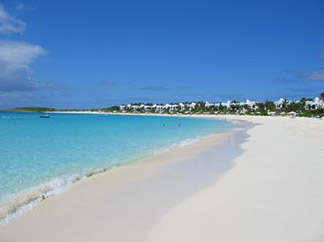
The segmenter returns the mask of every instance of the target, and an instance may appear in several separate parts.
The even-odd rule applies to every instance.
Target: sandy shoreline
[[[217,182],[208,188],[196,194],[168,212],[150,233],[148,241],[185,241],[189,242],[208,241],[230,241],[297,242],[324,241],[324,173],[324,121],[309,119],[297,119],[254,117],[240,117],[240,119],[252,121],[260,124],[249,131],[250,136],[249,141],[243,144],[244,153],[235,160],[236,165]]]
[[[324,175],[324,121],[304,118],[236,116],[216,116],[222,118],[247,121],[258,125],[248,130],[249,138],[242,133],[217,135],[156,157],[155,162],[143,162],[114,169],[108,173],[95,176],[76,184],[67,192],[49,199],[44,202],[33,211],[0,228],[0,242],[25,241],[120,241],[124,242],[149,241],[153,242],[178,241],[196,242],[201,241],[280,241],[284,242],[307,241],[324,241]],[[231,165],[232,158],[235,164]]]
[[[107,172],[91,177],[72,186],[69,191],[45,200],[32,211],[0,227],[0,241],[105,241],[109,240],[116,241],[143,241],[148,228],[152,228],[166,211],[202,188],[212,183],[219,174],[230,168],[231,164],[229,160],[236,154],[232,152],[239,149],[239,145],[244,137],[238,136],[244,131],[238,131],[235,133],[222,133],[210,136],[186,146],[173,149],[167,152],[150,157],[136,163],[111,169]],[[226,144],[233,148],[212,159],[210,158],[220,153],[218,149],[227,150],[222,146]],[[206,160],[201,163],[201,159]]]

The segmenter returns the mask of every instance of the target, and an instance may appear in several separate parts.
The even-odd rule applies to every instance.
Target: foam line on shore
[[[71,186],[77,182],[93,176],[99,174],[109,171],[110,169],[125,165],[139,161],[144,160],[148,160],[148,157],[153,156],[160,155],[169,151],[193,144],[209,137],[219,134],[220,133],[216,133],[208,135],[194,138],[186,139],[175,143],[164,149],[154,151],[150,154],[140,158],[133,160],[129,160],[128,162],[121,164],[117,164],[97,170],[87,172],[83,174],[75,174],[68,177],[62,177],[54,179],[42,185],[21,192],[15,196],[7,199],[1,204],[0,211],[0,226],[5,224],[16,218],[25,214],[33,209],[37,206],[42,202],[50,197],[60,194],[68,190]]]
[[[68,191],[58,196],[45,200],[31,212],[0,227],[0,238],[6,241],[22,241],[26,240],[35,241],[43,240],[52,241],[53,237],[49,238],[48,235],[63,232],[65,240],[77,241],[82,238],[88,241],[108,241],[106,240],[129,242],[142,241],[146,230],[155,225],[166,211],[185,199],[212,183],[232,166],[232,159],[241,154],[240,144],[247,138],[245,134],[247,127],[239,127],[231,132],[219,133],[205,137],[196,142],[191,142],[187,145],[182,145],[163,153],[146,157],[128,165],[124,165],[117,169],[111,169],[109,173],[103,173],[81,181],[72,186]],[[102,230],[102,226],[108,226],[113,233],[105,233],[106,229]],[[41,231],[37,234],[29,233],[36,228]],[[122,232],[121,227],[129,228],[127,234]]]

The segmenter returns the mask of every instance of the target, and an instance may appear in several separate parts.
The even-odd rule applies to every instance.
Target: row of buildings
[[[312,100],[307,100],[303,101],[304,106],[305,110],[311,110],[324,109],[324,100],[321,100],[321,99],[317,97]],[[280,100],[274,102],[275,105],[277,109],[282,109],[283,107],[295,102],[290,100],[286,100],[282,98],[278,99]],[[295,103],[301,103],[301,101],[296,101]]]
[[[244,102],[231,101],[223,102],[214,102],[216,103],[205,101],[207,102],[196,102],[168,104],[133,104],[123,105],[119,106],[119,111],[144,111],[149,112],[153,111],[157,112],[170,111],[191,112],[197,109],[201,109],[202,107],[209,110],[214,110],[235,108],[241,109],[243,112],[248,110],[252,111],[256,111],[259,107],[260,102],[255,101],[247,100]],[[324,109],[324,101],[317,97],[313,100],[299,101],[293,102],[295,101],[288,100],[281,98],[273,103],[276,110],[280,110],[293,103],[303,103],[305,110],[309,110]]]

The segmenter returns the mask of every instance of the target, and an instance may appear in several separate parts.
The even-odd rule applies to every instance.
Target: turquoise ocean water
[[[17,216],[36,205],[42,200],[47,197],[63,191],[77,180],[85,177],[93,172],[99,172],[105,169],[131,162],[156,152],[161,152],[178,145],[184,145],[192,141],[213,133],[221,132],[231,127],[232,124],[221,120],[193,118],[150,116],[116,115],[72,114],[50,114],[50,119],[41,119],[37,113],[10,113],[0,112],[0,222],[5,222],[11,218]]]

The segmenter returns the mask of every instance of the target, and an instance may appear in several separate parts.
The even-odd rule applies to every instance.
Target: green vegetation
[[[110,112],[119,111],[120,107],[119,109],[119,106],[114,106],[110,107],[101,109],[101,111],[106,112]]]
[[[55,111],[57,110],[53,108],[43,107],[19,107],[21,108],[16,108],[9,111],[25,112],[46,112]]]
[[[320,96],[320,100],[323,100],[324,102],[324,92],[321,92]]]
[[[273,101],[266,100],[264,104],[266,109],[272,111],[273,111],[277,108],[276,107]]]
[[[313,117],[317,116],[320,117],[324,117],[324,109],[317,109],[315,110],[305,110],[301,113],[298,114],[298,116],[309,117]]]

